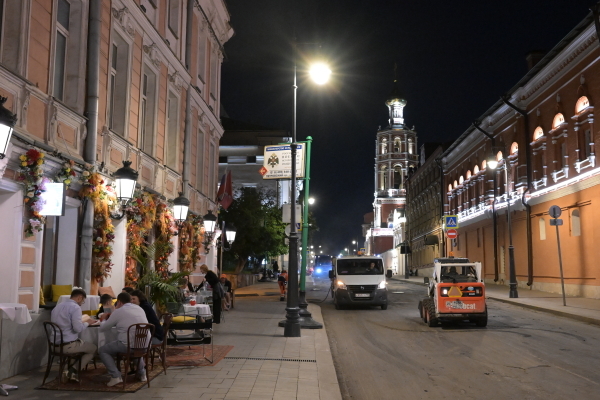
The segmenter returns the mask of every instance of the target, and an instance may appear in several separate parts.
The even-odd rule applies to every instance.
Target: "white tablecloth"
[[[4,312],[0,314],[2,314],[2,318],[9,319],[13,321],[18,324],[26,324],[32,320],[26,305],[18,303],[0,303],[0,309]]]
[[[186,314],[194,314],[202,316],[210,316],[211,314],[210,308],[208,305],[204,304],[199,304],[193,305],[185,304],[183,305],[185,313]]]
[[[86,299],[81,307],[83,311],[98,310],[100,305],[100,296],[96,295],[87,295]],[[59,297],[57,304],[57,305],[70,299],[70,295],[63,295]]]
[[[98,348],[102,347],[104,344],[109,343],[118,339],[118,333],[116,328],[112,328],[107,332],[99,332],[99,326],[89,326],[79,334],[80,339],[87,343],[91,343],[96,344]]]

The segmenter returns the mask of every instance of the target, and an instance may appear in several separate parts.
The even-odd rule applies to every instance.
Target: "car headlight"
[[[346,284],[343,282],[339,280],[338,279],[337,284],[338,289],[347,289]]]
[[[378,286],[379,289],[385,289],[387,284],[387,282],[385,281],[381,281]]]
[[[321,273],[322,271],[322,269],[320,268],[316,268],[316,273]]]

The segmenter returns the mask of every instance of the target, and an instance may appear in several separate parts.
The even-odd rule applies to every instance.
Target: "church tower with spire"
[[[379,129],[376,136],[375,174],[374,178],[375,188],[373,205],[374,209],[372,226],[367,233],[366,245],[368,254],[382,254],[389,250],[393,249],[400,243],[394,243],[403,237],[404,208],[406,201],[406,193],[404,185],[409,169],[417,167],[419,158],[417,151],[417,134],[414,127],[409,128],[404,119],[404,108],[408,103],[400,94],[397,79],[394,79],[393,88],[385,102],[389,110],[389,124],[383,129]]]

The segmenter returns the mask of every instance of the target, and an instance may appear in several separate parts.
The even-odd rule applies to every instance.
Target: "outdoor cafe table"
[[[211,316],[210,306],[205,304],[198,304],[192,305],[188,304],[184,304],[183,307],[184,307],[184,311],[186,315],[190,314],[194,314],[202,316]]]
[[[92,343],[97,345],[98,349],[107,343],[118,340],[118,334],[117,329],[113,327],[107,332],[99,332],[99,325],[90,325],[79,334],[80,339],[87,343]]]
[[[87,295],[86,299],[85,299],[83,304],[81,306],[82,311],[85,311],[98,310],[100,305],[100,296],[96,295]],[[57,305],[69,300],[70,299],[70,295],[61,295],[57,301]]]

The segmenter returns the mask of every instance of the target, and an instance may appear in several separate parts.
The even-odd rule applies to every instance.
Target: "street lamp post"
[[[289,240],[289,256],[287,300],[286,309],[286,320],[279,323],[279,326],[284,326],[284,337],[301,337],[301,331],[299,309],[298,274],[298,237],[296,227],[296,179],[297,139],[296,131],[297,113],[297,66],[296,62],[297,50],[297,43],[294,39],[293,45],[294,59],[293,98],[293,116],[291,154],[291,190],[292,200],[290,217],[291,221]],[[326,83],[331,72],[324,64],[316,64],[311,70],[311,76],[317,84],[322,84]]]
[[[510,200],[508,179],[508,175],[507,171],[508,167],[508,160],[504,158],[504,165],[503,167],[506,187],[505,191],[507,199],[507,203],[509,246],[509,298],[518,298],[518,294],[515,263],[514,252],[514,248],[512,238],[511,213],[510,204]],[[493,171],[498,167],[498,161],[495,154],[488,160],[487,164]]]

